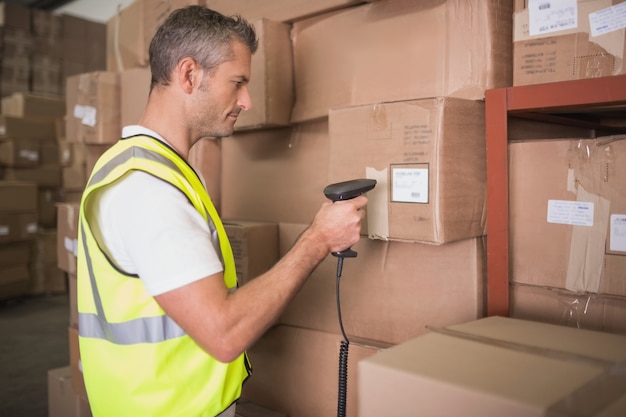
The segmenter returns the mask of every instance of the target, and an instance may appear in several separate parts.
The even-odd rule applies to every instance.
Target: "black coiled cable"
[[[337,308],[340,328],[344,339],[341,342],[339,356],[339,373],[338,396],[337,417],[346,417],[347,380],[349,344],[349,340],[344,330],[341,312],[340,297],[340,281],[343,262],[343,257],[338,257],[338,263],[336,283],[336,294]]]

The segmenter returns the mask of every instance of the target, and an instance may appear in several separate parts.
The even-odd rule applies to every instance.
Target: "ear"
[[[185,57],[177,64],[175,78],[181,88],[186,94],[190,94],[200,83],[202,79],[203,72],[201,68],[193,58]]]

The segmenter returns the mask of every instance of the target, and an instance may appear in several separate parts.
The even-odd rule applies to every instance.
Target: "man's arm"
[[[325,202],[310,227],[306,229],[291,249],[273,268],[231,293],[224,284],[222,274],[213,275],[155,297],[163,309],[201,346],[214,357],[223,362],[232,361],[253,344],[279,317],[298,292],[316,266],[332,251],[340,251],[357,243],[360,237],[360,225],[365,213],[361,210],[368,198],[362,196],[351,200],[334,203]]]

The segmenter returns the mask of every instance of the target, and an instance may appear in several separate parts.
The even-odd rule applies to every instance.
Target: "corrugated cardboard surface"
[[[31,182],[7,181],[0,181],[0,212],[37,211],[37,185]]]
[[[545,416],[549,415],[622,416],[626,411],[626,378],[621,370],[626,362],[626,336],[616,335],[500,317],[492,317],[440,329],[367,358],[359,363],[359,416],[364,417],[390,415],[399,417],[455,415],[472,416]]]
[[[377,179],[376,188],[368,193],[368,235],[376,239],[420,242],[438,244],[480,236],[485,234],[486,172],[484,103],[480,101],[444,97],[385,103],[336,109],[330,111],[329,122],[330,128],[329,179],[334,182],[366,177]]]
[[[626,298],[601,294],[573,292],[553,287],[513,283],[510,288],[511,317],[544,322],[579,328],[626,334]]]
[[[334,416],[337,411],[338,376],[338,365],[341,336],[334,334],[304,329],[290,326],[280,325],[269,330],[248,352],[254,373],[244,385],[242,398],[290,416],[307,417]],[[347,417],[355,417],[357,413],[358,373],[357,362],[374,354],[387,346],[363,341],[351,341],[348,356]]]
[[[514,282],[568,289],[575,292],[586,292],[626,296],[626,284],[623,279],[626,268],[626,251],[623,247],[623,224],[618,221],[626,216],[626,193],[625,178],[626,138],[606,138],[581,140],[575,139],[566,140],[521,142],[509,144],[510,225],[512,272],[511,278]],[[589,222],[577,223],[574,217],[566,218],[560,223],[550,218],[549,201],[565,202],[565,206],[574,207],[580,203],[582,208],[571,215],[580,213],[583,207],[591,207],[593,215]]]
[[[119,74],[115,72],[95,71],[67,77],[66,128],[66,139],[71,142],[76,142],[88,144],[113,144],[121,137],[120,112],[120,83]]]
[[[531,18],[528,8],[514,13],[513,46],[513,86],[598,77],[624,74],[626,70],[623,60],[626,54],[626,33],[623,16],[615,15],[612,24],[622,28],[593,37],[589,18],[590,14],[606,9],[623,2],[623,0],[578,0],[576,9],[577,25],[574,29],[568,29],[530,36],[529,29]]]
[[[293,67],[293,55],[290,34],[290,25],[265,19],[260,19],[253,22],[259,38],[259,46],[257,51],[252,57],[252,69],[250,82],[248,86],[252,105],[252,109],[241,112],[235,126],[237,130],[285,126],[290,124],[291,110],[294,102]]]
[[[451,96],[482,100],[485,89],[510,86],[512,77],[511,60],[512,2],[495,0],[485,1],[453,0],[449,1],[394,0],[375,2],[304,20],[294,23],[293,33],[296,100],[292,114],[292,122],[299,122],[327,116],[329,108],[440,96]]]
[[[278,225],[274,223],[228,219],[223,221],[225,230],[227,234],[234,255],[238,284],[242,285],[264,273],[270,269],[278,260]]]
[[[236,133],[231,137],[222,139],[222,217],[226,218],[273,222],[310,223],[320,206],[326,200],[322,191],[328,183],[328,121],[303,123],[291,128],[279,128]]]
[[[346,333],[351,336],[393,344],[403,342],[426,332],[426,324],[442,326],[476,319],[482,315],[483,299],[484,249],[481,238],[468,239],[440,246],[410,243],[371,240],[364,237],[352,248],[359,254],[355,259],[345,259],[340,286],[340,296],[343,322]],[[280,323],[321,331],[340,334],[336,298],[337,257],[329,256],[316,269],[280,319]],[[288,250],[307,225],[301,225],[280,223],[281,257]]]

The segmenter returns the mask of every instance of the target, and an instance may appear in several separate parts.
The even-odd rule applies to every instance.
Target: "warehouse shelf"
[[[487,315],[509,316],[509,257],[508,152],[508,121],[513,117],[593,129],[597,136],[626,133],[626,75],[614,76],[492,89],[485,92],[486,115],[487,179]]]

